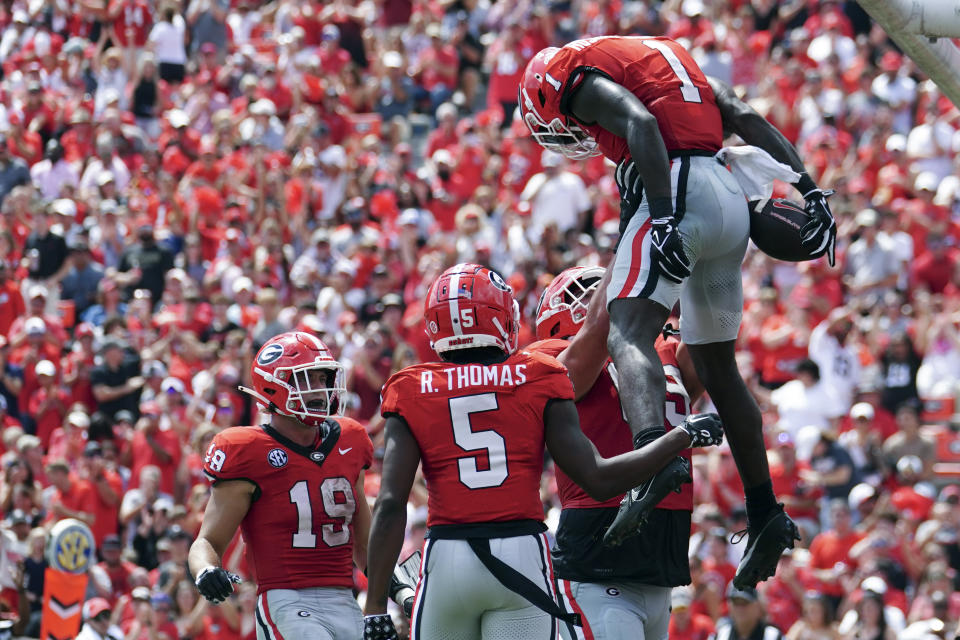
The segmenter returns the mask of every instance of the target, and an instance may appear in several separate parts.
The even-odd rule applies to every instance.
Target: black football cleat
[[[778,508],[771,510],[765,521],[756,528],[749,527],[745,530],[739,532],[730,539],[733,544],[739,543],[745,533],[747,537],[747,545],[732,582],[735,589],[751,589],[756,587],[757,583],[774,576],[781,554],[788,548],[794,548],[795,542],[801,539],[796,525],[783,509],[783,505],[778,503]]]
[[[692,482],[689,463],[685,458],[678,456],[652,477],[641,485],[628,491],[622,501],[616,517],[604,535],[603,545],[610,547],[620,546],[624,540],[637,533],[646,522],[654,508],[672,491],[679,493],[683,484]]]

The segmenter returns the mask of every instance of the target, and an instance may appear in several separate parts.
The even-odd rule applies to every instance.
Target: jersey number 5
[[[688,73],[675,52],[665,42],[658,40],[644,40],[643,44],[661,53],[677,77],[681,82],[681,93],[685,102],[698,103],[702,103],[702,99],[699,90],[693,82]]]
[[[329,547],[341,546],[349,542],[350,536],[349,526],[355,513],[356,505],[352,487],[349,481],[342,477],[327,478],[320,484],[320,490],[324,512],[328,517],[342,519],[341,523],[330,523],[321,525],[322,541]],[[313,511],[307,480],[301,480],[294,484],[289,491],[290,501],[297,507],[298,521],[298,530],[293,534],[292,543],[293,548],[316,548],[317,538],[313,530]]]
[[[466,452],[477,451],[475,454],[458,458],[458,467],[460,482],[469,489],[477,489],[501,486],[508,475],[505,439],[493,429],[474,431],[471,425],[471,414],[494,411],[499,408],[496,394],[491,392],[448,399],[449,407],[455,443]],[[479,465],[479,450],[486,450],[488,468],[480,470]]]

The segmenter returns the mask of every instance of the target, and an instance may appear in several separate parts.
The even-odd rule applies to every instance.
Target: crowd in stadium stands
[[[247,579],[233,602],[215,608],[199,598],[184,562],[209,494],[201,469],[206,443],[223,427],[256,421],[255,408],[237,391],[260,344],[294,327],[318,334],[348,368],[349,415],[365,423],[376,445],[382,444],[379,391],[389,373],[433,355],[421,324],[424,288],[446,267],[461,260],[488,264],[503,273],[523,306],[522,344],[533,340],[529,324],[542,288],[567,265],[608,263],[617,239],[619,199],[611,168],[599,158],[575,163],[540,149],[514,117],[518,82],[527,60],[542,47],[604,34],[669,35],[688,46],[705,71],[731,83],[795,143],[817,183],[837,190],[830,202],[839,224],[838,264],[777,262],[751,248],[743,267],[746,299],[738,362],[763,408],[775,490],[805,537],[740,615],[764,615],[792,638],[945,638],[960,621],[960,416],[954,417],[960,367],[960,113],[853,2],[780,0],[559,0],[555,2],[466,0],[156,0],[6,0],[0,4],[0,417],[2,428],[0,607],[16,612],[18,598],[29,598],[35,636],[43,586],[45,527],[67,516],[90,522],[100,552],[87,595],[106,597],[127,638],[254,638],[254,585]],[[672,638],[703,639],[729,610],[725,594],[741,552],[729,536],[745,526],[741,487],[728,448],[695,456],[695,533],[690,545],[693,585],[673,592]],[[418,549],[425,530],[425,492],[411,500],[407,550]],[[554,526],[559,503],[549,469],[543,483],[544,508]],[[248,577],[238,541],[226,566]],[[377,495],[377,468],[367,474],[367,495]]]

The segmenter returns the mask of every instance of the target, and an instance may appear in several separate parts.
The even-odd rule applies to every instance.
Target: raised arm
[[[606,500],[644,483],[671,460],[691,445],[691,438],[685,429],[675,429],[645,447],[611,458],[602,458],[593,443],[581,432],[575,404],[569,400],[554,400],[547,404],[544,417],[546,446],[558,466],[593,498],[599,501]]]
[[[607,270],[588,304],[586,319],[578,332],[571,340],[567,348],[557,356],[557,359],[567,367],[575,392],[575,400],[581,399],[593,386],[608,360],[607,337],[609,330],[609,317],[606,307],[606,289],[613,270]]]

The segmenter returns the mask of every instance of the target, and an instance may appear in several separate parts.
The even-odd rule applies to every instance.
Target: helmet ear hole
[[[544,94],[543,94],[542,90],[538,89],[538,95],[541,105],[541,107],[544,107],[546,103],[546,99]]]

